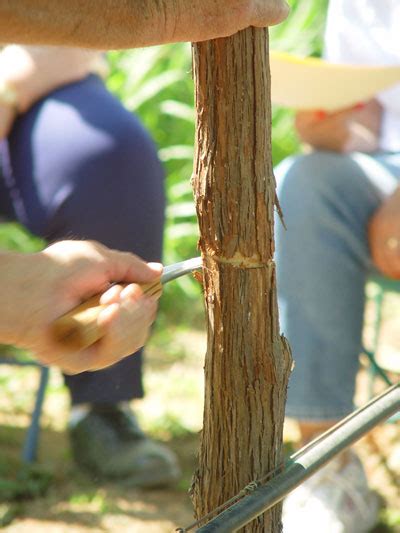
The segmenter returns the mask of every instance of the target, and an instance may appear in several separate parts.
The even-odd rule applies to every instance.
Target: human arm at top
[[[65,45],[103,49],[117,49],[138,47],[182,41],[200,41],[230,35],[249,26],[262,27],[278,23],[288,15],[288,6],[284,0],[104,0],[87,0],[83,2],[79,0],[0,0],[0,34],[3,42],[8,43]]]

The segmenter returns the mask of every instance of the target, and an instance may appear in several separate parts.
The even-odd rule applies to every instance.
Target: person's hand
[[[376,151],[379,145],[382,112],[382,108],[376,99],[332,114],[327,114],[323,112],[313,111],[299,112],[296,116],[295,125],[299,136],[301,140],[315,148],[343,153],[358,151],[366,153]]]
[[[211,13],[219,8],[219,13],[213,14],[213,18],[217,19],[225,19],[223,25],[225,29],[218,32],[218,36],[227,35],[231,35],[241,30],[251,26],[258,27],[265,27],[277,24],[285,20],[289,12],[289,7],[285,0],[220,0],[219,2],[209,1],[204,3],[209,5],[207,11]]]
[[[400,279],[400,188],[398,188],[377,210],[371,218],[369,223],[368,232],[370,251],[375,265],[382,274],[395,279]]]
[[[289,7],[285,0],[218,0],[204,0],[194,4],[185,0],[180,0],[180,8],[174,12],[179,14],[176,21],[173,25],[173,34],[166,37],[165,42],[185,41],[190,40],[194,42],[198,42],[217,38],[230,36],[250,26],[259,27],[266,27],[280,23],[288,16]]]
[[[147,339],[150,327],[156,315],[157,298],[144,296],[137,283],[148,283],[156,280],[161,274],[162,266],[158,264],[147,264],[132,254],[111,250],[95,242],[63,241],[52,245],[41,252],[29,255],[9,253],[0,254],[0,278],[3,306],[0,322],[0,342],[16,345],[31,350],[43,364],[58,366],[67,373],[77,373],[87,370],[97,370],[113,364],[142,347]],[[99,315],[98,322],[106,332],[104,337],[88,349],[74,353],[70,353],[51,340],[50,327],[54,320],[98,292],[103,294],[101,303],[107,305]],[[109,287],[112,282],[130,283],[125,289],[115,286]]]
[[[251,25],[257,27],[265,27],[280,23],[288,16],[290,9],[288,3],[284,0],[256,0],[251,2],[252,6],[250,10],[252,14]],[[228,3],[227,8],[230,7]]]
[[[56,47],[30,46],[9,45],[4,48],[0,54],[0,80],[16,92],[17,100],[17,109],[19,113],[25,112],[39,99],[51,91],[63,85],[83,79],[89,73],[94,62],[98,56],[98,52],[79,49]]]

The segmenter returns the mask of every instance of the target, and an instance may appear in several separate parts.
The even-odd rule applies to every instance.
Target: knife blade
[[[161,278],[161,283],[164,284],[194,271],[202,268],[202,257],[196,257],[186,260],[164,267],[163,272]]]

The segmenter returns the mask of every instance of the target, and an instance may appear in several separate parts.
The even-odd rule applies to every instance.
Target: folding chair
[[[34,462],[37,456],[38,441],[40,429],[40,421],[45,394],[49,376],[49,369],[31,360],[23,361],[13,357],[5,356],[0,355],[0,364],[4,365],[23,366],[31,366],[36,367],[39,371],[39,384],[36,393],[34,405],[31,416],[31,421],[28,430],[27,430],[21,455],[24,462],[29,463]]]
[[[396,369],[384,368],[377,360],[377,353],[379,345],[383,315],[383,309],[385,298],[389,293],[395,293],[400,294],[400,281],[391,279],[380,275],[376,275],[367,280],[372,291],[367,292],[367,299],[372,303],[373,307],[372,337],[369,349],[364,344],[361,351],[368,359],[369,397],[372,398],[374,394],[374,386],[377,379],[382,381],[388,386],[393,384],[391,377],[392,373],[397,373]],[[389,419],[389,422],[397,422],[400,418],[400,412]],[[399,328],[400,326],[400,312],[399,314]],[[399,360],[400,358],[400,350],[399,352]]]

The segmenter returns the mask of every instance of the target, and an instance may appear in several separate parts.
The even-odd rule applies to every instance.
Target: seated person
[[[94,62],[99,59],[99,53],[65,48],[21,47],[6,47],[0,60],[0,71],[3,78],[7,74],[20,99],[19,106],[24,112],[17,117],[8,136],[1,146],[0,214],[25,225],[31,232],[51,242],[66,238],[95,240],[115,249],[133,252],[148,261],[161,261],[165,198],[163,186],[164,175],[153,141],[135,116],[126,110],[107,89],[99,76],[90,73]],[[129,406],[130,400],[143,397],[142,376],[142,349],[135,354],[104,370],[64,376],[72,403],[70,425],[73,453],[78,464],[99,475],[110,478],[123,478],[133,485],[149,487],[166,484],[176,479],[179,473],[176,459],[170,450],[145,436]]]
[[[299,138],[314,148],[310,153],[290,158],[280,164],[276,170],[279,198],[284,214],[287,232],[277,220],[277,271],[281,329],[291,345],[295,366],[289,384],[286,415],[298,420],[303,444],[327,429],[352,411],[356,376],[359,366],[365,297],[364,288],[368,275],[377,271],[400,280],[400,87],[396,86],[370,101],[336,113],[300,112],[295,120]],[[378,512],[378,500],[368,486],[364,470],[356,454],[350,450],[334,460],[289,495],[284,504],[284,531],[290,533],[295,531],[348,533],[365,532],[376,524]],[[330,0],[326,36],[326,57],[333,62],[363,64],[400,64],[400,42],[398,35],[400,4],[394,0],[386,0],[383,5],[372,0]]]

